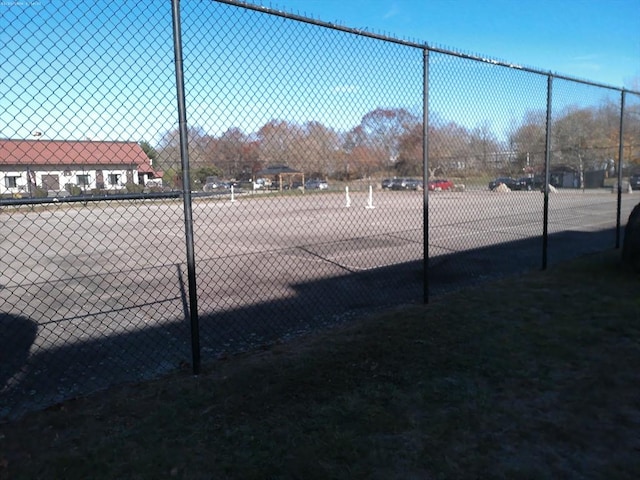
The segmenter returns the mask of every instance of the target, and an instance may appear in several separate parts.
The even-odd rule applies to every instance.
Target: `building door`
[[[43,189],[48,190],[60,190],[59,175],[42,175],[42,185]]]

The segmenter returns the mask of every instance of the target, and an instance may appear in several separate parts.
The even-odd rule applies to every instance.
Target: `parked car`
[[[382,189],[391,189],[392,186],[394,182],[395,178],[394,179],[390,178],[387,178],[382,180],[381,185]]]
[[[423,190],[424,188],[424,184],[422,180],[416,179],[409,179],[409,188],[412,190]]]
[[[448,191],[454,189],[454,184],[450,180],[444,179],[436,179],[428,181],[428,191]]]
[[[390,188],[393,190],[418,190],[423,188],[423,184],[422,180],[415,179],[411,178],[396,178],[393,182]]]
[[[525,190],[530,191],[534,189],[534,179],[530,177],[521,177],[523,178],[519,178],[516,182],[515,190]]]
[[[326,181],[318,179],[310,179],[305,182],[304,187],[306,189],[315,189],[324,190],[328,189],[328,184]]]
[[[204,184],[202,190],[205,192],[209,192],[220,189],[220,188],[224,188],[223,183],[224,182],[217,180],[219,181],[209,182]]]
[[[640,173],[635,173],[630,176],[629,180],[629,184],[632,190],[640,190]]]
[[[203,187],[203,192],[221,192],[225,190],[230,190],[232,186],[235,188],[239,188],[239,184],[236,182],[224,180],[217,180],[215,181],[206,183]]]
[[[489,190],[493,191],[496,188],[500,185],[503,184],[512,190],[518,190],[517,184],[517,180],[511,177],[499,177],[489,182]]]
[[[290,190],[301,189],[305,188],[303,183],[300,181],[294,181],[290,183],[286,183],[282,186],[283,190]],[[277,182],[272,183],[275,187],[275,189],[279,189],[279,183]]]
[[[269,189],[271,188],[273,183],[271,179],[269,178],[257,178],[254,182],[253,186],[254,190],[261,189]]]

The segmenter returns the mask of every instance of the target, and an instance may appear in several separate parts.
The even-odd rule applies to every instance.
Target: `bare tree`
[[[413,129],[417,125],[421,124],[419,118],[405,109],[389,109],[379,108],[366,114],[362,119],[360,125],[353,130],[352,140],[355,142],[353,146],[367,147],[374,156],[374,160],[379,164],[379,168],[385,170],[394,167],[399,157],[402,137]]]
[[[215,148],[216,139],[208,134],[200,127],[191,127],[187,129],[189,158],[191,167],[197,167],[213,163],[213,155]],[[179,169],[181,164],[180,153],[180,140],[179,129],[175,129],[165,133],[160,142],[158,150],[158,161],[166,170],[171,169]]]
[[[303,169],[310,174],[326,177],[335,174],[340,168],[339,158],[340,146],[339,142],[340,138],[336,132],[320,123],[315,121],[303,124],[303,131],[304,137],[303,142],[305,151]]]
[[[469,151],[482,172],[491,172],[508,171],[512,168],[509,155],[503,155],[503,149],[500,145],[495,135],[487,122],[483,122],[482,124],[471,131],[469,137]]]
[[[242,178],[246,177],[250,178],[255,165],[258,161],[258,143],[253,139],[238,128],[234,127],[224,132],[217,140],[215,151],[215,164],[223,171],[223,175],[229,178]]]
[[[304,165],[304,131],[299,125],[281,120],[272,120],[261,127],[257,133],[259,144],[259,149],[260,161],[267,165],[276,165],[278,164],[287,165],[293,168],[302,169]]]
[[[422,175],[423,169],[423,126],[420,122],[402,134],[400,138],[398,160],[396,164],[396,171],[399,176],[415,176]]]
[[[543,169],[545,158],[546,132],[546,113],[543,111],[529,111],[525,115],[521,123],[509,136],[509,143],[510,149],[514,152],[516,164],[526,171],[539,171]]]

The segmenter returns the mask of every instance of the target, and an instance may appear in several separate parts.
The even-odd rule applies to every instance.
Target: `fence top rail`
[[[214,2],[243,8],[305,23],[361,36],[410,47],[453,56],[461,58],[536,74],[612,90],[640,95],[640,91],[637,91],[577,78],[553,72],[525,66],[516,63],[499,60],[484,56],[465,53],[438,47],[430,46],[427,42],[423,43],[400,39],[387,35],[344,26],[336,23],[328,22],[273,8],[254,4],[239,0],[213,0]]]

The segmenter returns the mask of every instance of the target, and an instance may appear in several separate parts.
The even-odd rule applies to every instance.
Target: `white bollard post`
[[[347,207],[347,208],[351,206],[351,202],[349,194],[349,187],[347,186],[345,187],[346,197],[346,202],[345,207]]]
[[[234,193],[234,187],[235,186],[231,185],[231,202],[235,202]]]
[[[373,204],[373,190],[371,184],[369,187],[369,194],[368,205],[364,208],[371,209],[375,208]]]

